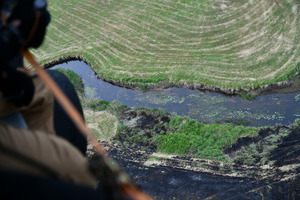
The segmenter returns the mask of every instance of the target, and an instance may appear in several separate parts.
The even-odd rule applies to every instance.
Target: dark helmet
[[[50,15],[47,9],[47,2],[44,0],[2,0],[1,16],[3,22],[8,24],[15,20],[20,20],[21,22],[20,27],[18,27],[18,31],[20,32],[20,36],[24,43],[25,48],[32,47],[36,48],[40,46],[44,38],[45,34],[46,28],[50,21]]]
[[[34,90],[33,84],[31,78],[15,69],[23,66],[23,59],[21,54],[21,50],[25,50],[30,47],[36,48],[40,46],[45,36],[47,26],[50,21],[50,15],[47,9],[47,2],[44,0],[0,0],[0,10],[1,14],[0,27],[0,75],[6,74],[6,76],[0,76],[0,91],[2,91],[5,97],[12,98],[12,101],[18,106],[26,105],[31,101]]]

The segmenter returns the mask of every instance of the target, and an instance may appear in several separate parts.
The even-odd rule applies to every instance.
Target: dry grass
[[[293,71],[300,60],[300,25],[299,16],[300,5],[298,0],[283,0],[279,1],[265,0],[205,0],[201,1],[181,0],[142,0],[138,1],[130,0],[51,0],[48,5],[52,15],[52,21],[50,25],[46,40],[42,48],[34,52],[40,61],[44,63],[63,56],[78,55],[86,59],[97,72],[109,79],[138,82],[156,82],[160,81],[178,83],[182,82],[211,84],[226,87],[250,87],[288,79],[287,75]]]
[[[102,140],[108,141],[116,135],[118,123],[117,118],[113,115],[106,111],[100,111],[96,112],[86,108],[85,107],[84,112],[86,123],[87,123],[89,128],[97,139]]]

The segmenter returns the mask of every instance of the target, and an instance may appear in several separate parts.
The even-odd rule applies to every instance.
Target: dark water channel
[[[287,125],[293,123],[295,119],[300,118],[300,92],[285,94],[277,94],[265,95],[257,97],[253,100],[246,100],[242,99],[238,96],[228,96],[214,92],[205,92],[183,88],[176,88],[176,87],[165,89],[161,91],[151,91],[145,92],[116,86],[98,79],[93,70],[86,63],[79,61],[72,61],[67,63],[57,65],[51,69],[60,67],[72,70],[78,74],[84,81],[85,89],[85,93],[88,98],[99,99],[110,101],[118,101],[125,105],[132,107],[163,108],[169,113],[176,115],[186,116],[199,121],[210,123],[230,122],[239,124],[242,123],[252,126],[264,126],[280,124]]]

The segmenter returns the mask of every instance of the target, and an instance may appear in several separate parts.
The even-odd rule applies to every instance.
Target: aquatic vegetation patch
[[[186,99],[189,100],[188,104],[189,112],[187,115],[193,119],[213,123],[217,120],[224,118],[227,114],[228,109],[224,105],[228,100],[221,96],[211,96],[197,95],[191,94],[193,95],[189,95]]]
[[[300,94],[297,94],[294,98],[296,102],[299,102],[300,100]]]
[[[281,122],[279,121],[283,121],[285,118],[286,117],[282,114],[278,112],[273,112],[275,113],[266,112],[268,113],[254,114],[256,115],[256,119],[258,120],[262,120],[262,119],[270,121],[276,121],[274,120]]]
[[[293,115],[298,118],[300,118],[300,114],[296,113]]]
[[[163,93],[159,93],[159,94],[152,95],[148,95],[145,97],[138,99],[140,100],[149,103],[159,105],[164,105],[168,103],[173,103],[182,104],[185,100],[185,98],[183,97],[180,98],[180,97],[169,95]]]
[[[96,89],[97,88],[86,87],[85,88],[84,92],[86,97],[90,99],[96,99],[97,98]]]
[[[216,107],[211,106],[210,109],[209,109],[201,116],[205,119],[213,119],[215,120],[218,119],[221,114],[226,115],[226,112],[225,111],[229,110],[225,107],[224,106]],[[213,121],[213,120],[209,120],[212,121]]]
[[[246,109],[240,109],[235,111],[231,111],[227,113],[227,120],[226,118],[226,114],[224,117],[227,121],[228,123],[228,119],[233,119],[231,120],[238,119],[243,119],[249,122],[248,125],[250,125],[253,123],[257,122],[266,121],[270,122],[275,121],[278,123],[282,122],[286,117],[284,113],[281,113],[276,111],[272,112],[273,111],[267,111],[259,110],[253,111],[249,108],[244,108]]]

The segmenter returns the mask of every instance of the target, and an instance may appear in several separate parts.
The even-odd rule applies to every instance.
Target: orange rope
[[[35,69],[40,77],[48,87],[68,115],[73,121],[74,123],[84,136],[89,139],[90,143],[94,146],[96,150],[103,158],[106,163],[107,163],[109,159],[105,150],[101,144],[97,140],[90,132],[86,125],[82,116],[81,115],[71,102],[47,73],[36,61],[28,50],[21,52],[28,61]],[[123,187],[123,192],[134,200],[152,200],[149,196],[132,185]]]

